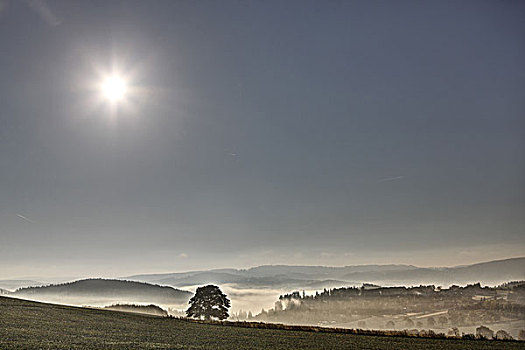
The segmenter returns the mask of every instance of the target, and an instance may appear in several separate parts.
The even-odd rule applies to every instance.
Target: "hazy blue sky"
[[[25,276],[92,275],[114,276],[143,272],[175,271],[216,267],[243,267],[274,263],[344,265],[370,263],[410,263],[420,265],[451,265],[524,255],[525,244],[525,1],[36,1],[0,0],[0,279]],[[93,89],[109,71],[119,71],[129,82],[128,101],[113,108]]]

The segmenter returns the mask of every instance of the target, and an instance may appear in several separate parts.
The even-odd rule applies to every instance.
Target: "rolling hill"
[[[42,348],[63,349],[209,349],[375,349],[379,350],[402,349],[456,350],[523,349],[523,343],[494,341],[451,339],[439,339],[365,335],[334,333],[329,329],[318,329],[314,332],[291,327],[287,330],[277,329],[264,329],[263,323],[257,328],[195,323],[182,320],[120,312],[38,303],[29,301],[0,297],[0,349],[38,349]]]
[[[150,284],[142,282],[102,279],[87,279],[67,283],[43,286],[21,288],[10,294],[15,297],[43,301],[48,301],[64,303],[69,303],[77,305],[84,304],[102,304],[119,302],[134,303],[150,303],[166,305],[174,305],[186,303],[192,294],[186,291],[179,290],[168,286],[162,286]]]

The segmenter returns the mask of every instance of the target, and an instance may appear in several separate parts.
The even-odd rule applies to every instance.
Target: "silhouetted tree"
[[[230,306],[230,301],[224,293],[217,286],[211,285],[197,288],[196,293],[189,301],[190,306],[186,312],[188,317],[205,318],[203,319],[209,320],[213,317],[222,320],[229,317],[228,310]]]

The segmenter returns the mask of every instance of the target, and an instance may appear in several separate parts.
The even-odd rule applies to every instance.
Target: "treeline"
[[[453,339],[478,340],[492,340],[497,338],[489,338],[482,335],[467,334],[459,335],[447,335],[443,333],[438,333],[431,330],[424,330],[416,332],[409,330],[378,330],[356,329],[328,327],[324,327],[300,325],[292,325],[277,323],[234,321],[200,320],[181,317],[176,319],[194,323],[211,324],[234,327],[283,330],[294,331],[302,331],[322,333],[350,334],[359,335],[384,336],[409,337],[416,338]],[[514,339],[509,338],[497,340],[510,341],[518,341]]]
[[[525,281],[523,282],[517,282],[509,283],[496,287],[482,287],[480,283],[472,284],[463,287],[454,285],[447,289],[443,289],[434,285],[413,287],[382,287],[366,284],[362,287],[346,287],[330,289],[324,289],[322,293],[317,292],[313,295],[307,295],[303,292],[302,294],[298,291],[279,296],[279,300],[301,299],[324,300],[331,299],[329,300],[343,299],[355,297],[362,297],[366,298],[391,296],[440,297],[447,298],[468,297],[479,295],[489,299],[505,295],[510,291],[518,294],[510,296],[517,299],[523,296],[521,293],[525,292]]]
[[[138,313],[154,315],[159,316],[168,316],[168,312],[160,307],[156,305],[152,304],[148,305],[124,304],[115,304],[108,306],[104,307],[105,309],[117,311],[131,312]]]

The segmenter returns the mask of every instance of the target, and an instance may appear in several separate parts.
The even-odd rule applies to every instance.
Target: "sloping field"
[[[80,308],[40,303],[0,297],[0,349],[58,348],[65,349],[510,349],[525,349],[525,344],[516,342],[476,341],[445,339],[430,339],[324,333],[267,329],[257,329],[193,323],[174,319],[110,311]]]

